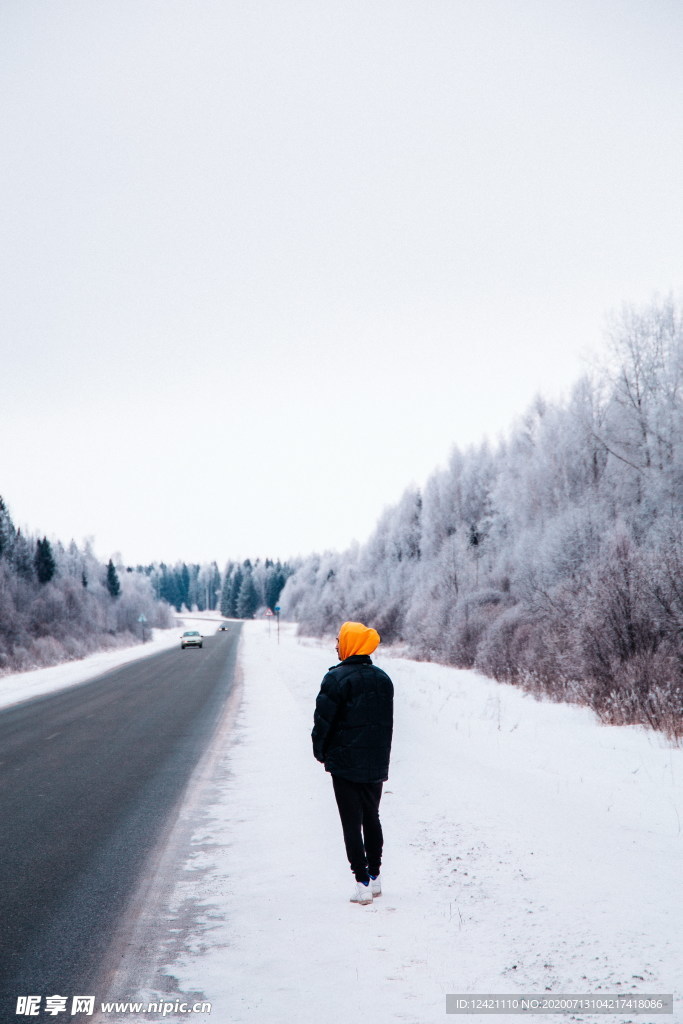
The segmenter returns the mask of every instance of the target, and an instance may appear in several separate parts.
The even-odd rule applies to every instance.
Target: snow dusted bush
[[[35,667],[33,659],[26,648],[20,645],[14,647],[8,660],[11,670],[25,671]]]
[[[645,719],[655,726],[662,715],[677,708],[681,711],[681,696],[683,689],[680,684],[680,675],[673,659],[663,652],[644,652],[615,667],[613,678],[615,687],[608,694],[592,692],[590,702],[603,720],[619,724],[628,724]]]
[[[518,681],[521,673],[528,669],[525,656],[530,646],[530,637],[533,627],[528,611],[518,604],[494,616],[489,626],[483,633],[477,646],[474,667],[485,674],[497,679],[511,682]]]
[[[63,640],[62,645],[66,655],[65,660],[78,660],[90,654],[92,649],[85,640],[70,636]]]
[[[33,641],[31,648],[31,655],[34,660],[35,667],[46,667],[58,664],[68,659],[65,646],[54,637],[50,636],[40,636]]]

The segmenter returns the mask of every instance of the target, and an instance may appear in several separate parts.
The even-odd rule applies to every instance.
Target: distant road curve
[[[205,637],[203,649],[173,649],[115,669],[89,682],[0,711],[0,1021],[44,1018],[15,1016],[18,996],[59,994],[70,998],[76,995],[99,995],[97,985],[116,926],[126,908],[149,854],[164,831],[209,740],[233,686],[240,624],[232,622],[228,631]]]

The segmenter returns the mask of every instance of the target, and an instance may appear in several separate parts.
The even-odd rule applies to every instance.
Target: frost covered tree
[[[255,585],[251,568],[245,568],[244,574],[237,599],[237,617],[245,619],[252,619],[256,613],[259,603],[257,590]]]
[[[8,509],[2,497],[0,495],[0,557],[7,556],[10,554],[14,541],[16,531]]]
[[[230,592],[230,606],[232,610],[230,614],[236,617],[238,616],[238,601],[244,576],[244,574],[241,566],[237,565],[231,577]]]
[[[406,642],[416,655],[480,669],[492,675],[549,695],[586,702],[607,720],[657,723],[673,734],[683,733],[683,332],[681,307],[665,298],[638,309],[626,307],[611,322],[607,355],[601,368],[577,382],[566,402],[551,404],[539,396],[495,449],[487,444],[466,451],[454,450],[446,469],[434,473],[421,493],[411,490],[383,514],[368,543],[345,552],[310,556],[288,580],[281,597],[284,613],[298,621],[302,631],[318,635],[336,629],[341,618],[367,618],[386,638]]]
[[[11,557],[12,563],[17,574],[22,578],[29,581],[35,578],[35,542],[25,537],[20,529],[17,530],[11,550]]]
[[[278,560],[277,563],[271,563],[266,565],[266,575],[264,585],[263,603],[273,611],[278,604],[281,593],[284,587],[290,571]]]
[[[235,567],[233,562],[228,562],[224,571],[220,596],[220,611],[222,616],[229,617],[235,616],[231,593],[232,575]]]

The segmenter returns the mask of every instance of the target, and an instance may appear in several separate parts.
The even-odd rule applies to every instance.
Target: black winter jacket
[[[385,672],[373,664],[368,655],[353,655],[330,669],[323,679],[316,703],[312,735],[314,755],[330,773],[350,781],[363,782],[387,781],[393,728],[393,683]]]

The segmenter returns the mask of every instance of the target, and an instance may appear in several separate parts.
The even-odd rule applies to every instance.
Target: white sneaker
[[[374,898],[378,897],[382,895],[381,880],[381,875],[379,875],[374,879],[370,878],[370,886],[372,894]]]
[[[363,905],[371,904],[373,900],[373,896],[370,884],[364,884],[361,882],[356,882],[354,890],[350,898],[350,902],[354,902]]]

